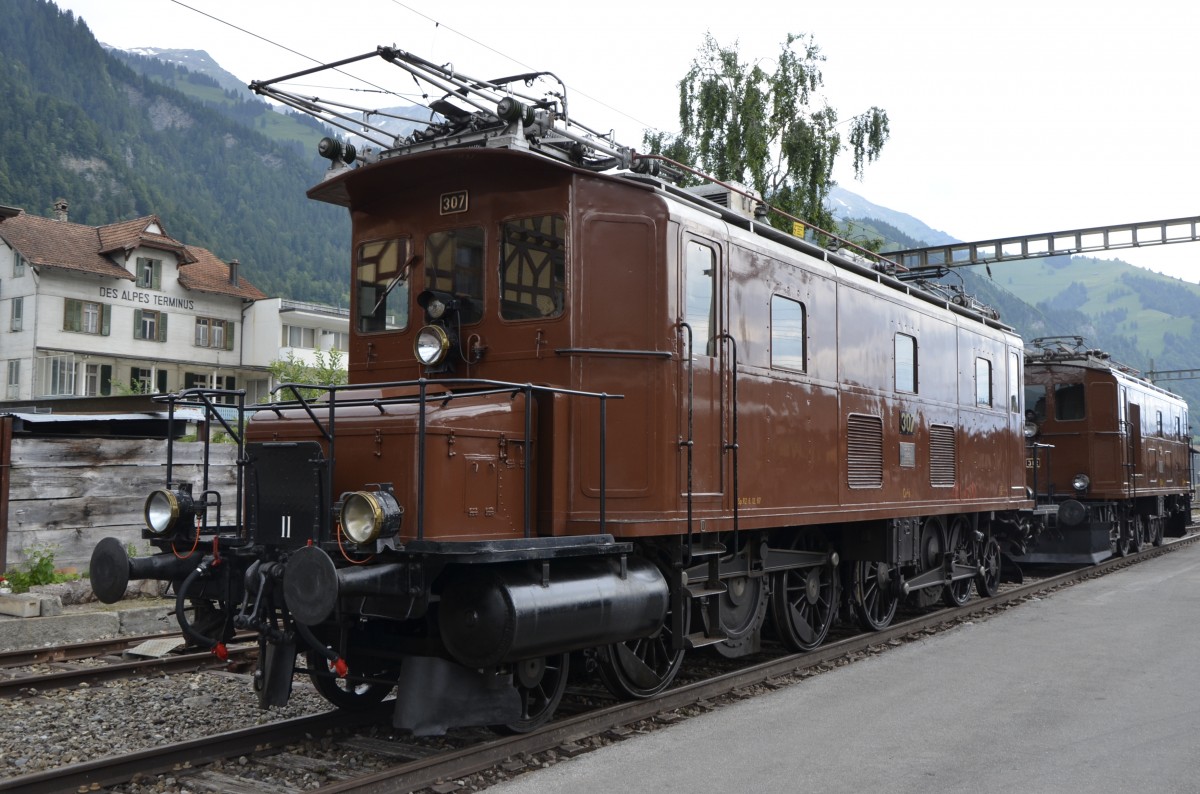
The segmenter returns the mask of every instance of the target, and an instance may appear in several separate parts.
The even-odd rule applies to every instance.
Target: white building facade
[[[0,208],[0,374],[4,379],[0,401],[54,400],[133,393],[163,393],[197,386],[247,390],[247,402],[261,401],[272,386],[268,365],[296,347],[297,357],[306,360],[316,348],[343,347],[349,314],[268,298],[240,275],[237,260],[226,264],[209,251],[172,239],[156,215],[96,228],[72,223],[66,219],[66,203],[59,201],[56,220],[34,216],[13,208]]]

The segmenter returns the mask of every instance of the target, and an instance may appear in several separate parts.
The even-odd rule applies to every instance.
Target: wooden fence
[[[166,440],[101,439],[76,436],[57,438],[30,438],[0,434],[0,558],[8,569],[19,567],[33,549],[51,548],[57,568],[74,567],[84,574],[93,548],[102,537],[113,536],[145,553],[148,545],[141,537],[144,501],[149,492],[166,484]],[[236,445],[214,443],[211,454],[210,487],[220,491],[227,510],[233,511]],[[177,442],[174,449],[175,481],[192,481],[195,494],[199,495],[203,444]]]

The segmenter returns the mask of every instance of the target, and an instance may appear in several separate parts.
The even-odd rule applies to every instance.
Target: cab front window
[[[414,262],[411,255],[411,242],[407,237],[363,243],[359,246],[356,273],[357,328],[360,333],[369,333],[404,329],[408,322],[409,290],[409,275]]]
[[[426,288],[449,294],[458,300],[459,321],[465,324],[477,322],[483,317],[484,253],[484,233],[481,227],[465,227],[431,234],[426,239],[425,269]]]

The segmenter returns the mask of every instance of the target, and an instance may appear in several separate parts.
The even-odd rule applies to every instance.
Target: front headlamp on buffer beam
[[[1081,493],[1085,492],[1090,485],[1090,478],[1083,473],[1075,475],[1072,481],[1072,486],[1075,491]]]
[[[169,489],[158,489],[150,493],[144,504],[145,524],[150,533],[161,536],[181,526],[190,525],[194,518],[194,503],[189,486],[184,485]]]
[[[352,541],[360,545],[396,535],[399,530],[404,511],[390,490],[380,490],[351,492],[343,495],[340,513],[340,522],[342,530]]]

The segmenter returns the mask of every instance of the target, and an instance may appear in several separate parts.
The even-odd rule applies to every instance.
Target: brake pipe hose
[[[176,617],[182,633],[188,641],[199,647],[206,648],[222,661],[228,660],[228,651],[224,643],[219,640],[215,640],[200,633],[187,618],[185,610],[185,602],[191,589],[200,579],[205,578],[210,574],[213,568],[220,564],[220,559],[205,558],[186,578],[178,590],[176,600]]]
[[[339,677],[345,677],[348,672],[348,664],[338,653],[318,640],[309,627],[293,618],[293,623],[296,628],[297,632],[312,649],[323,656],[330,663],[330,668]]]

